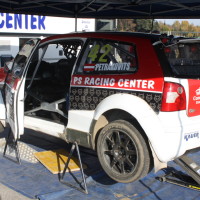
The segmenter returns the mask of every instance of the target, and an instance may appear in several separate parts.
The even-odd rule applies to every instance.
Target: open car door
[[[6,111],[7,118],[6,120],[9,124],[13,133],[15,139],[18,139],[20,136],[24,131],[24,90],[20,90],[20,88],[24,83],[25,82],[24,77],[25,72],[26,74],[26,69],[27,67],[32,54],[39,43],[40,39],[32,39],[28,41],[27,41],[17,55],[14,60],[11,71],[9,73],[6,79],[5,93]]]

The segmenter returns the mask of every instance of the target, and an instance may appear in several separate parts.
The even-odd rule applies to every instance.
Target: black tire
[[[112,122],[107,125],[102,129],[98,138],[97,145],[97,149],[98,157],[102,167],[107,174],[113,179],[118,182],[129,183],[137,180],[142,178],[142,177],[146,176],[150,169],[150,151],[146,142],[143,137],[137,129],[130,123],[126,121],[122,120],[117,120]]]

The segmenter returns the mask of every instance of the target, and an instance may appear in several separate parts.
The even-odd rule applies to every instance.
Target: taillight
[[[175,111],[186,110],[186,97],[185,90],[184,90],[183,86],[177,83],[167,82],[165,82],[164,87],[162,100],[161,111],[169,112],[171,111]]]

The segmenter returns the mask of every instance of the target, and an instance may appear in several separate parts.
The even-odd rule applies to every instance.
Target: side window
[[[83,58],[80,63],[80,65],[78,69],[78,73],[93,74],[115,74],[128,73],[132,73],[136,72],[137,68],[136,54],[135,47],[133,44],[123,43],[117,41],[97,40],[91,40],[88,44],[84,53]]]
[[[49,44],[45,46],[41,46],[37,51],[32,58],[30,67],[29,68],[28,73],[28,77],[30,77],[33,75],[34,71],[38,71],[36,73],[36,78],[48,79],[49,78],[55,78],[63,81],[67,79],[69,80],[68,76],[70,76],[74,65],[82,46],[82,41],[76,40],[62,40],[60,41],[56,41],[56,43],[49,43]],[[39,64],[39,66],[37,70],[36,67],[38,64]]]
[[[50,63],[57,62],[58,62],[58,60],[62,59],[66,59],[66,57],[65,57],[63,52],[63,48],[61,44],[49,44],[43,57],[43,61]],[[42,53],[41,51],[40,53]]]

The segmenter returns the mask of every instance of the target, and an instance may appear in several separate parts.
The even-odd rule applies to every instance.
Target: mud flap
[[[4,127],[2,123],[0,121],[0,133],[4,131]]]

